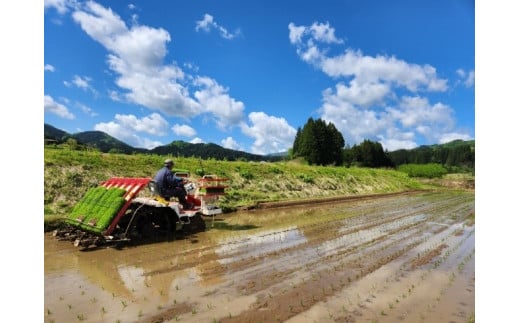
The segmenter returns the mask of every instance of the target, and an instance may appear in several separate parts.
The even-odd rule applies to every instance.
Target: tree
[[[362,143],[353,146],[350,152],[345,152],[345,155],[349,157],[348,164],[354,163],[366,167],[393,167],[394,165],[389,157],[388,153],[384,151],[381,144],[377,142],[373,142],[369,140],[365,139]]]
[[[343,160],[342,150],[345,144],[343,137],[341,134],[332,123],[327,123],[321,119],[315,120],[310,117],[302,129],[298,128],[298,129],[292,149],[294,157],[303,157],[309,164],[326,165],[332,164],[341,165]]]

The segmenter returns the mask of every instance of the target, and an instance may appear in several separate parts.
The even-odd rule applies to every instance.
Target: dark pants
[[[191,204],[187,202],[186,197],[187,193],[184,187],[176,187],[166,191],[163,197],[164,198],[169,201],[172,196],[178,198],[179,202],[183,205],[183,208],[187,208]]]
[[[183,206],[187,205],[186,196],[187,194],[184,188],[179,187],[175,187],[172,193],[172,196],[177,197],[179,201]]]

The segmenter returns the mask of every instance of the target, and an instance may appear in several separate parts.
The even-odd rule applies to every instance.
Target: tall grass
[[[427,164],[405,164],[398,166],[398,170],[407,174],[411,177],[436,178],[440,178],[448,173],[448,171],[443,165],[432,163]]]

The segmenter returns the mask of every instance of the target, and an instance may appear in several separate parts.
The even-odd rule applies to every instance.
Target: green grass
[[[436,178],[440,178],[447,174],[448,170],[443,166],[439,164],[430,163],[428,164],[404,164],[398,167],[398,170],[408,174],[408,176],[413,177]]]
[[[192,158],[169,156],[136,154],[132,155],[102,153],[95,151],[76,151],[44,147],[44,222],[67,217],[88,190],[99,185],[99,183],[113,177],[153,177],[166,158],[175,159],[175,167],[188,170],[194,179],[198,179],[204,174],[212,174],[229,179],[227,193],[219,202],[224,211],[233,211],[240,207],[250,207],[262,202],[338,196],[370,194],[395,192],[415,189],[430,188],[403,172],[387,169],[375,169],[352,167],[310,166],[298,161],[283,161],[274,163],[237,161],[203,160]]]

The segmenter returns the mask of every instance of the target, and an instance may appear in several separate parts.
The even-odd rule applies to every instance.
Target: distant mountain
[[[274,157],[287,157],[289,153],[288,151],[283,151],[285,152],[272,153],[267,155],[267,156]]]
[[[227,160],[231,161],[236,160],[259,161],[263,160],[268,161],[274,161],[281,160],[282,156],[267,156],[252,154],[245,152],[224,148],[213,143],[202,143],[194,144],[182,141],[174,141],[169,144],[163,146],[159,146],[152,149],[136,148],[129,145],[101,131],[87,131],[74,134],[70,134],[64,131],[44,123],[45,140],[57,143],[64,143],[70,138],[75,139],[79,144],[95,148],[102,152],[115,152],[127,154],[137,153],[180,156],[189,157],[196,157],[205,159],[214,158],[220,160]]]
[[[213,143],[201,143],[193,144],[182,141],[174,141],[168,145],[156,147],[150,150],[151,153],[162,155],[182,155],[186,157],[197,157],[205,159],[213,158],[221,160],[225,159],[228,160],[247,160],[251,161],[272,160],[279,160],[282,158],[274,158],[266,156],[253,154],[241,151],[224,148]]]
[[[78,133],[72,135],[72,138],[76,139],[78,142],[88,146],[93,147],[103,152],[115,152],[120,153],[131,154],[135,152],[139,152],[143,153],[148,151],[145,149],[135,148],[105,133],[101,131],[86,131]]]
[[[470,140],[466,141],[462,140],[456,140],[443,144],[425,145],[411,149],[401,149],[387,153],[396,166],[403,164],[415,163],[415,164],[438,163],[449,166],[464,166],[472,168],[474,167],[475,159],[475,140]]]
[[[44,139],[47,140],[51,141],[62,142],[63,141],[65,137],[70,136],[67,132],[64,131],[47,124],[44,124]]]

